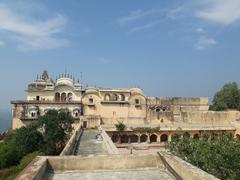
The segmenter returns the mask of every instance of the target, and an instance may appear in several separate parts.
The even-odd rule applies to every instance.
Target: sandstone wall
[[[220,112],[210,111],[200,112],[194,111],[196,112],[182,112],[181,114],[181,118],[183,122],[190,123],[196,123],[217,124],[228,124],[234,122],[238,118],[239,114],[239,112],[237,111],[228,111]]]

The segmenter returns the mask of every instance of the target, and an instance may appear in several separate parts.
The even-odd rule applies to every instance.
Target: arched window
[[[55,101],[60,101],[60,93],[58,92],[56,93],[55,94]]]
[[[147,137],[148,139],[147,135],[144,134],[140,136],[140,141],[141,143],[146,142],[147,142]]]
[[[168,135],[166,134],[162,134],[160,138],[160,141],[163,142],[167,142],[168,140]]]
[[[122,135],[121,138],[121,143],[128,143],[129,136],[125,135]]]
[[[137,143],[138,141],[138,136],[136,135],[130,135],[130,142],[133,143]]]
[[[153,133],[150,137],[150,143],[156,143],[157,141],[157,136],[154,134]]]
[[[108,94],[106,94],[104,98],[105,101],[109,101],[110,99],[110,95]]]
[[[66,93],[62,93],[61,96],[61,101],[66,101]]]
[[[111,138],[114,143],[117,143],[119,138],[119,136],[117,135],[112,135],[112,137]]]
[[[35,117],[36,115],[36,113],[35,112],[31,112],[31,117]]]
[[[120,99],[121,101],[125,101],[125,98],[124,94],[120,94]]]

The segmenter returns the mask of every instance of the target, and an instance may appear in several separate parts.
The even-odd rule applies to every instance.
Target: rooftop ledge
[[[13,100],[12,99],[11,104],[80,104],[83,102],[79,101],[54,101],[46,100],[42,101],[41,99],[41,101],[31,100]]]

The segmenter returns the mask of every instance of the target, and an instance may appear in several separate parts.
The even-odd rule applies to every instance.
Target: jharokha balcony
[[[13,100],[12,99],[11,104],[80,104],[83,102],[79,101],[72,101],[74,100],[68,101],[63,101],[47,100],[38,100],[40,101],[34,100]]]

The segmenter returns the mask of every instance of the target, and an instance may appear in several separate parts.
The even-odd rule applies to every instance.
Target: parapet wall
[[[76,156],[54,157],[48,157],[48,162],[51,168],[56,171],[81,170],[89,170],[87,171],[96,170],[104,170],[127,169],[148,168],[159,168],[163,170],[164,166],[160,159],[157,155],[102,155],[100,156],[96,156],[86,157]]]
[[[103,128],[100,126],[99,129],[101,131],[101,135],[103,139],[103,141],[105,145],[105,147],[106,147],[109,154],[120,154],[119,151],[114,144]]]
[[[83,128],[82,130],[81,126],[78,126],[71,137],[67,143],[65,147],[62,151],[60,155],[60,156],[73,155],[75,151],[78,141],[80,137],[83,132]]]
[[[184,180],[218,180],[217,178],[198,168],[183,160],[178,157],[173,155],[169,153],[164,152],[160,152],[158,153],[165,161],[165,166],[167,165],[180,177]]]
[[[201,123],[218,124],[228,124],[233,122],[236,121],[239,115],[239,112],[237,111],[230,111],[220,112],[210,111],[200,112],[194,111],[196,112],[182,112],[181,114],[181,118],[183,122],[190,123]]]

